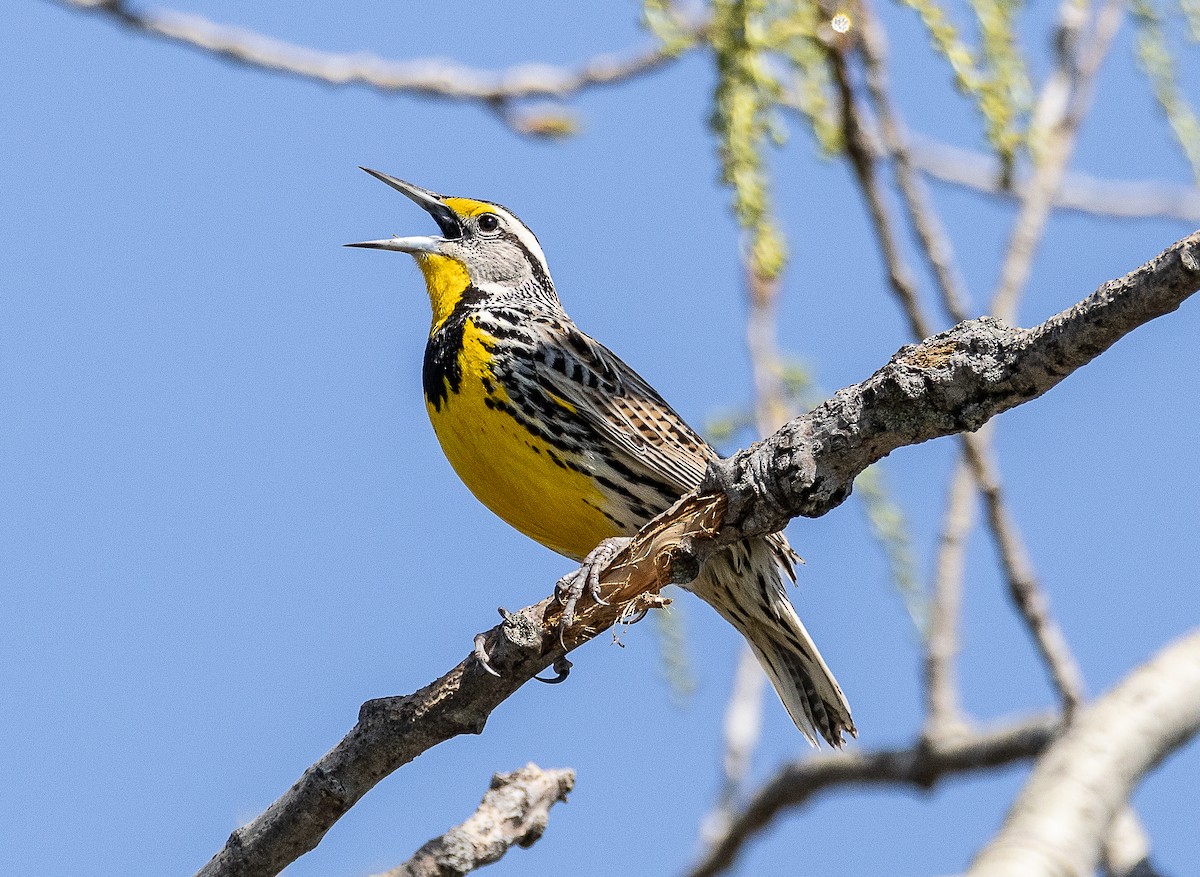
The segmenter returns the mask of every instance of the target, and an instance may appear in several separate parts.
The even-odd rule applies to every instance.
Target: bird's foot
[[[565,632],[574,619],[575,608],[579,599],[585,591],[598,605],[609,605],[600,595],[600,577],[616,555],[622,551],[631,541],[631,537],[611,537],[604,540],[588,554],[579,568],[559,579],[555,589],[555,597],[563,606],[559,629],[560,644],[565,648]]]

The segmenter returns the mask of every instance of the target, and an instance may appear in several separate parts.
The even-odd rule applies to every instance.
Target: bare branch
[[[1048,746],[1060,726],[1057,717],[1040,717],[1026,720],[991,731],[969,731],[953,740],[934,746],[918,741],[904,748],[869,751],[844,751],[824,753],[788,764],[765,784],[729,824],[725,834],[689,873],[687,877],[712,877],[728,868],[745,844],[759,831],[769,825],[781,810],[799,808],[826,789],[850,786],[912,786],[927,790],[949,776],[989,769],[1034,758]]]
[[[730,694],[724,715],[723,734],[722,780],[716,803],[702,821],[700,833],[702,844],[711,844],[724,835],[733,816],[736,802],[750,773],[754,753],[761,737],[763,694],[766,680],[760,664],[748,645],[740,649]]]
[[[1149,838],[1131,807],[1127,806],[1117,814],[1104,838],[1102,858],[1107,877],[1156,877],[1156,873],[1149,862],[1150,849]]]
[[[566,638],[569,650],[613,625],[639,607],[661,605],[657,591],[668,583],[688,581],[697,574],[703,559],[720,545],[780,530],[793,516],[820,516],[843,502],[860,471],[897,448],[976,428],[993,416],[1041,395],[1141,324],[1172,311],[1200,287],[1200,232],[1195,232],[1123,278],[1106,283],[1088,298],[1032,329],[1014,329],[990,318],[966,322],[920,344],[903,347],[883,368],[861,383],[842,390],[807,414],[790,421],[768,439],[711,465],[703,487],[648,524],[602,576],[606,604],[586,600]],[[557,630],[562,608],[552,597],[512,615],[485,635],[491,662],[503,675],[491,676],[470,656],[441,678],[412,695],[371,700],[362,706],[358,724],[267,811],[234,833],[200,875],[271,876],[314,846],[337,819],[382,778],[436,744],[463,733],[481,733],[492,710],[534,675],[564,657]]]
[[[1110,825],[1144,775],[1200,730],[1200,632],[1199,628],[1170,645],[1110,692],[1080,712],[1062,737],[1041,757],[999,833],[981,852],[967,873],[969,877],[1031,877],[1093,874]]]
[[[925,732],[931,738],[957,731],[958,705],[952,662],[957,647],[956,624],[962,569],[960,543],[970,525],[971,479],[979,485],[1011,596],[1046,664],[1068,721],[1085,696],[1084,678],[1061,630],[1050,614],[1048,600],[1037,580],[1018,529],[1004,501],[998,471],[990,453],[989,431],[961,437],[968,469],[957,466],[947,508],[935,591],[937,622],[926,651],[927,713]],[[1094,81],[1121,16],[1122,3],[1109,1],[1100,13],[1090,42],[1080,45],[1087,10],[1071,0],[1063,0],[1057,37],[1059,64],[1041,92],[1034,119],[1035,154],[1040,160],[1031,184],[1025,188],[992,310],[1010,321],[1029,274],[1032,259],[1074,147],[1077,131],[1087,110]],[[879,113],[884,144],[893,159],[897,180],[920,243],[933,268],[947,313],[961,321],[964,297],[938,217],[914,175],[901,124],[887,92],[883,33],[865,6],[859,42],[867,70],[867,84]],[[888,220],[878,188],[862,177],[875,174],[868,161],[856,165],[867,197],[880,202],[872,211],[877,223]],[[913,290],[895,288],[914,325],[920,325],[919,303]],[[1126,838],[1145,837],[1135,816],[1130,810],[1120,814]],[[1121,871],[1121,859],[1135,844],[1113,845],[1110,870]],[[844,94],[844,113],[857,115],[851,94]],[[900,254],[884,245],[884,254],[898,259]],[[1007,186],[1008,172],[1001,172],[996,180]],[[903,270],[891,270],[892,277],[905,276]],[[881,238],[891,232],[883,227]]]
[[[885,150],[892,158],[897,183],[908,211],[911,223],[935,276],[945,309],[953,322],[960,322],[968,318],[968,297],[963,279],[955,264],[952,245],[918,175],[908,146],[905,128],[891,100],[887,79],[886,62],[886,40],[883,30],[868,6],[864,3],[859,31],[859,45],[866,70],[866,83],[877,112]],[[851,100],[844,95],[844,111],[855,111]],[[860,148],[869,148],[866,141]]]
[[[333,86],[362,86],[385,92],[492,104],[537,97],[565,98],[588,88],[618,83],[654,71],[679,56],[681,48],[655,46],[624,56],[598,55],[572,70],[545,64],[524,64],[499,72],[482,71],[447,61],[430,59],[401,62],[384,60],[369,53],[337,54],[277,40],[250,30],[222,25],[203,17],[171,10],[135,11],[120,0],[52,0],[62,6],[96,14],[148,35],[181,44],[254,68],[307,79]]]
[[[1082,677],[1060,631],[1049,615],[1048,603],[1036,579],[1017,528],[1003,501],[1001,484],[984,435],[962,435],[965,456],[986,499],[987,518],[995,536],[1011,594],[1034,639],[1069,714],[1083,696]],[[847,148],[866,198],[894,291],[917,337],[927,334],[931,323],[922,311],[910,268],[905,263],[879,178],[862,113],[854,99],[845,54],[834,51],[833,58],[841,98]],[[913,223],[940,286],[945,307],[950,314],[961,313],[963,296],[950,260],[948,244],[941,239],[936,215],[913,180],[903,152],[895,160],[898,182]],[[868,83],[883,120],[886,147],[903,149],[899,134],[902,126],[890,103],[883,66],[883,38],[864,9],[864,22],[860,32],[860,44],[868,70]],[[1013,247],[1023,246],[1020,256],[1029,259],[1049,213],[1023,212],[1016,225],[1019,233],[1023,220],[1032,238],[1014,232]],[[1079,122],[1067,127],[1057,116],[1047,116],[1045,123],[1051,127],[1057,149],[1053,159],[1065,163]],[[1001,286],[993,303],[1004,312],[1012,312],[1023,283],[1019,287]],[[1072,80],[1061,68],[1044,90],[1039,108],[1044,117],[1046,105],[1055,106],[1055,86]],[[1079,24],[1073,16],[1075,8],[1070,2],[1064,4],[1063,28]],[[1016,271],[1029,268],[1010,251],[1006,262]],[[1062,114],[1068,113],[1069,89],[1064,92]],[[1048,176],[1042,183],[1049,187],[1056,182]],[[1094,60],[1089,75],[1093,75],[1100,61]],[[946,663],[939,663],[933,669],[944,672]],[[1074,44],[1067,34],[1060,42]]]
[[[938,741],[960,732],[964,725],[955,669],[955,663],[959,650],[959,616],[964,572],[966,539],[972,527],[975,496],[975,483],[971,469],[960,458],[955,467],[944,508],[934,579],[933,594],[924,660],[926,715],[923,736],[932,741]]]
[[[1074,0],[1065,0],[1061,5],[1062,23],[1059,30],[1060,63],[1042,91],[1031,127],[1031,137],[1035,138],[1037,162],[1010,237],[991,308],[993,314],[1006,321],[1014,321],[1019,297],[1028,280],[1034,257],[1053,203],[1076,143],[1076,135],[1090,105],[1096,76],[1124,14],[1124,0],[1107,0],[1098,15],[1090,41],[1076,52],[1071,49],[1078,40],[1083,12]]]
[[[516,772],[494,774],[489,788],[476,811],[466,821],[422,846],[410,860],[376,877],[460,877],[480,867],[496,862],[514,845],[527,848],[540,839],[546,828],[551,807],[565,798],[575,785],[575,773],[569,769],[544,770],[532,763]]]
[[[1068,719],[1085,697],[1085,687],[1082,673],[1068,645],[1061,629],[1050,614],[1048,599],[1037,578],[1018,530],[1007,508],[987,443],[981,436],[963,436],[964,455],[972,468],[976,482],[984,498],[986,514],[994,537],[1010,594],[1028,628],[1050,676]]]
[[[1127,181],[1103,179],[1079,173],[1065,173],[1051,203],[1054,208],[1119,218],[1161,217],[1191,222],[1200,220],[1200,188],[1157,181]],[[1027,200],[1030,191],[1031,179],[1029,172],[1017,172],[1010,188],[1003,185],[1000,162],[994,156],[953,146],[915,133],[910,135],[909,158],[916,169],[935,179],[990,195],[1020,201]]]
[[[1031,330],[1014,329],[991,317],[972,320],[899,351],[888,364],[864,382],[841,391],[805,416],[795,418],[761,444],[712,465],[708,481],[710,488],[724,488],[729,508],[717,538],[722,544],[753,533],[778,531],[792,516],[820,516],[846,498],[853,479],[864,467],[902,446],[978,428],[994,415],[1041,395],[1139,325],[1174,310],[1200,286],[1200,232],[1195,232],[1123,278],[1106,283],[1089,297]]]
[[[1015,221],[990,309],[1002,320],[1015,320],[1018,303],[1028,281],[1037,247],[1042,239],[1053,201],[1075,148],[1078,131],[1089,108],[1096,77],[1123,16],[1124,0],[1107,0],[1099,11],[1090,40],[1082,41],[1087,9],[1073,0],[1061,0],[1057,35],[1058,65],[1042,89],[1031,125],[1031,137],[1038,164]],[[1038,582],[1019,531],[1003,500],[1003,490],[987,441],[963,439],[964,451],[984,499],[988,522],[994,536],[1011,595],[1047,667],[1068,719],[1084,698],[1084,679],[1060,628],[1050,615],[1048,599]]]

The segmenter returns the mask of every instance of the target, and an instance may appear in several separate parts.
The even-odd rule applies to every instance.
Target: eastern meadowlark
[[[635,372],[608,349],[579,330],[562,309],[537,237],[507,208],[485,201],[441,196],[382,173],[363,168],[425,209],[435,219],[442,236],[404,236],[349,245],[411,253],[422,271],[432,306],[432,323],[424,357],[423,382],[427,410],[441,446],[458,475],[481,502],[509,524],[545,546],[576,561],[594,561],[618,537],[627,537],[699,484],[716,452]],[[788,599],[780,572],[793,576],[796,556],[781,534],[743,541],[711,557],[698,577],[685,587],[710,604],[747,639],[796,726],[814,743],[816,733],[833,746],[843,744],[843,732],[856,733],[846,699]]]

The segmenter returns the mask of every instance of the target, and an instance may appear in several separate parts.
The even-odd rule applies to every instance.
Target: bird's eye
[[[499,217],[491,213],[484,213],[478,217],[477,223],[480,230],[486,233],[494,232],[499,228],[500,222]]]

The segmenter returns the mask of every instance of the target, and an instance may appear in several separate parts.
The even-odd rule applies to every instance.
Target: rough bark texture
[[[557,630],[560,608],[552,597],[512,615],[485,635],[491,662],[502,676],[488,675],[471,656],[439,679],[411,695],[373,699],[362,706],[356,727],[259,817],[233,833],[222,850],[198,873],[204,877],[273,875],[317,844],[329,828],[378,781],[431,747],[460,734],[481,733],[492,710],[535,675],[563,658],[567,651],[643,608],[662,604],[657,590],[669,583],[691,580],[715,546],[779,530],[794,516],[819,517],[845,500],[858,473],[896,448],[978,428],[991,417],[1041,395],[1138,326],[1175,309],[1200,286],[1200,235],[1197,231],[1125,277],[1105,284],[1085,300],[1032,329],[1013,328],[989,318],[968,321],[917,345],[906,346],[869,379],[843,390],[808,414],[794,419],[766,440],[714,465],[702,488],[647,525],[601,577],[608,606],[585,600],[562,647]]]
[[[1200,627],[1169,646],[1107,694],[1079,713],[1065,734],[1042,756],[996,837],[981,851],[966,877],[1086,877],[1093,874],[1112,824],[1141,778],[1167,755],[1200,731]]]
[[[1127,276],[1107,283],[1089,297],[1031,329],[1013,328],[989,317],[968,321],[897,352],[890,362],[864,382],[845,389],[807,415],[794,419],[766,440],[713,465],[704,490],[724,493],[729,503],[718,538],[722,542],[781,529],[793,516],[820,517],[848,497],[854,477],[869,465],[899,447],[978,428],[991,417],[1040,396],[1137,327],[1178,307],[1200,284],[1200,235],[1197,231]]]
[[[575,776],[571,769],[543,770],[531,762],[516,772],[494,774],[489,789],[475,813],[463,823],[423,845],[411,859],[376,877],[460,877],[482,866],[496,862],[514,845],[527,848],[537,841],[545,831],[551,806],[565,799],[574,786]]]

